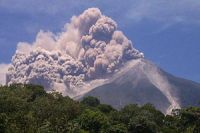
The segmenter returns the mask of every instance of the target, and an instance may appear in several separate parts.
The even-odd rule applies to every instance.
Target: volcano
[[[174,76],[166,72],[151,62],[145,59],[137,59],[139,60],[134,60],[127,63],[120,71],[110,78],[104,81],[104,83],[100,85],[96,85],[96,87],[92,88],[87,92],[77,98],[80,99],[86,96],[93,96],[99,98],[101,102],[107,104],[111,105],[116,108],[119,109],[123,107],[128,104],[137,104],[142,105],[147,103],[151,103],[158,109],[165,113],[170,114],[171,110],[189,106],[199,106],[200,96],[200,84],[195,82]]]
[[[89,8],[78,16],[73,16],[68,24],[67,22],[66,24],[61,32],[55,34],[49,31],[47,32],[41,30],[37,35],[35,41],[31,43],[27,42],[19,42],[17,46],[16,53],[13,55],[11,63],[6,74],[6,84],[9,85],[14,83],[31,84],[38,84],[43,86],[47,92],[54,90],[75,99],[80,99],[86,96],[93,96],[98,97],[101,101],[103,103],[109,104],[118,109],[128,104],[137,104],[141,105],[147,103],[151,103],[158,109],[165,113],[170,113],[172,109],[174,109],[192,105],[197,106],[200,99],[200,84],[191,81],[176,77],[166,72],[151,62],[145,59],[144,54],[135,48],[134,45],[118,27],[117,23],[109,17],[105,15],[97,8]]]

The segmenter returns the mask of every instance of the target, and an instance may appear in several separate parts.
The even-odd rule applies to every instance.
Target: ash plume
[[[8,70],[9,66],[9,64],[5,64],[3,63],[1,64],[0,65],[0,86],[3,85],[5,85],[6,81],[6,74]]]
[[[112,74],[118,71],[127,61],[144,57],[143,53],[134,48],[132,43],[122,32],[118,30],[116,22],[110,18],[102,14],[98,8],[89,8],[82,13],[81,15],[72,17],[70,23],[68,23],[64,26],[64,30],[60,33],[55,34],[51,32],[47,32],[41,31],[37,34],[36,39],[32,44],[24,42],[19,43],[15,54],[12,59],[12,62],[6,77],[7,84],[18,83],[30,83],[43,85],[47,91],[51,91],[53,88],[65,95],[74,96],[76,92],[76,87],[83,85],[85,81],[89,81],[102,78],[106,75]]]

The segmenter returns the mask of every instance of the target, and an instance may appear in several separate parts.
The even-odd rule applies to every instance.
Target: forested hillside
[[[153,105],[149,104],[144,105],[140,106],[134,104],[126,106],[120,110],[116,110],[109,105],[101,104],[97,98],[91,97],[85,97],[81,102],[72,100],[68,97],[64,97],[60,94],[56,92],[48,93],[44,91],[43,87],[34,85],[28,85],[17,84],[9,86],[0,86],[0,133],[200,133],[200,108],[196,107],[192,107],[179,110],[174,110],[171,116],[168,115],[166,116],[159,111],[155,109]]]

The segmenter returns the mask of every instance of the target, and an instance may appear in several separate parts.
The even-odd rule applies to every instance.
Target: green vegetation
[[[196,107],[192,107],[184,109],[178,110],[174,110],[171,116],[168,115],[166,116],[159,111],[155,109],[153,105],[147,104],[143,106],[134,105],[128,105],[119,111],[115,109],[108,105],[102,104],[100,102],[97,98],[92,97],[88,97],[84,98],[81,102],[75,101],[67,97],[63,97],[60,93],[53,92],[50,94],[46,93],[41,86],[29,85],[15,84],[17,85],[5,86],[0,86],[0,133],[200,133],[200,108]]]

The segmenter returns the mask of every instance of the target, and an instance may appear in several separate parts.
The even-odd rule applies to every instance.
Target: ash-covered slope
[[[181,107],[194,106],[200,106],[200,84],[193,81],[177,77],[174,76],[168,73],[164,72],[164,73],[166,76],[168,80],[173,87],[173,91],[179,99],[179,102]]]
[[[200,99],[200,85],[194,82],[179,78],[173,76],[162,70],[152,63],[144,59],[140,59],[129,62],[119,73],[117,73],[114,77],[110,78],[106,84],[99,86],[86,93],[84,96],[94,96],[100,99],[102,103],[110,104],[116,108],[120,108],[128,104],[135,103],[140,104],[151,103],[163,112],[166,113],[170,113],[172,109],[193,105],[197,106]]]

